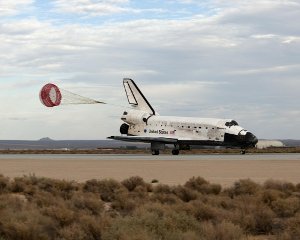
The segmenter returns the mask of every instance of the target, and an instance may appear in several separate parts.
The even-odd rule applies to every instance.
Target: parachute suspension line
[[[51,83],[44,85],[40,92],[40,99],[42,103],[43,104],[47,107],[55,107],[60,105],[73,104],[107,104],[104,102],[95,100],[90,98],[84,97],[74,93],[59,88],[55,85]]]
[[[54,107],[62,105],[81,104],[105,104],[125,109],[132,109],[132,107],[130,106],[125,106],[112,103],[95,100],[87,97],[84,97],[75,93],[62,89],[55,85],[55,84],[50,83],[43,86],[43,87],[40,91],[40,102],[47,107]]]
[[[66,105],[69,104],[106,104],[105,102],[99,101],[86,97],[81,96],[77,94],[60,88],[60,90],[62,94],[62,104]]]

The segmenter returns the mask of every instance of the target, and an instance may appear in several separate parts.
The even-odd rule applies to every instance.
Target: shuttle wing
[[[108,139],[121,140],[121,141],[138,142],[142,142],[149,143],[156,142],[168,144],[174,144],[178,142],[178,139],[174,138],[158,137],[140,136],[110,136],[112,137],[108,137]]]

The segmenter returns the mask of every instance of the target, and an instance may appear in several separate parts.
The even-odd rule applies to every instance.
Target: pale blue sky
[[[103,139],[107,136],[118,134],[122,109],[110,106],[64,106],[59,108],[47,109],[39,103],[38,93],[41,87],[48,82],[53,82],[66,89],[91,97],[121,105],[127,104],[122,85],[122,77],[129,77],[134,79],[161,115],[172,115],[202,117],[233,118],[260,138],[300,138],[300,102],[299,98],[300,80],[300,2],[295,0],[239,0],[235,1],[215,0],[200,1],[184,0],[150,1],[110,0],[97,1],[87,0],[64,0],[42,1],[26,0],[4,1],[0,0],[0,96],[1,122],[0,139],[38,139],[44,137],[50,137],[54,139]]]

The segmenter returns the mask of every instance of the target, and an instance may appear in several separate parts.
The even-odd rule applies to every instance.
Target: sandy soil
[[[300,183],[300,161],[286,160],[281,161],[277,160],[274,161],[270,160],[244,160],[240,161],[234,160],[185,160],[181,161],[163,160],[144,160],[140,161],[134,160],[106,160],[76,159],[45,159],[41,160],[35,159],[17,159],[17,157],[13,159],[5,158],[0,159],[0,174],[10,177],[22,176],[32,174],[45,177],[81,181],[92,179],[115,178],[113,179],[122,180],[131,176],[140,176],[149,182],[154,179],[158,179],[160,183],[171,184],[184,184],[191,176],[201,176],[214,183],[219,183],[225,186],[229,186],[235,181],[239,179],[251,178],[253,180],[261,183],[268,179],[272,179],[288,181],[295,183]]]

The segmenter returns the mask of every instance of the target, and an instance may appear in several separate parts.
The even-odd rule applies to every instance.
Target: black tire
[[[244,155],[246,154],[246,150],[241,150],[241,154]]]
[[[152,150],[152,155],[159,155],[159,150]]]
[[[173,149],[172,151],[172,155],[179,155],[179,150],[177,149]]]

